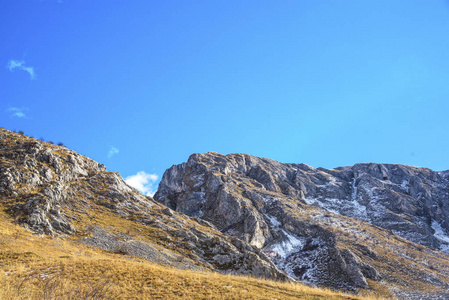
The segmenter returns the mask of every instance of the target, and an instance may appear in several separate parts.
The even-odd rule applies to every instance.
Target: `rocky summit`
[[[112,252],[140,257],[154,262],[177,267],[198,270],[215,270],[220,272],[283,280],[288,279],[259,248],[250,245],[235,237],[226,235],[217,230],[210,224],[173,211],[127,185],[118,173],[108,172],[104,166],[90,159],[64,147],[34,139],[22,134],[0,129],[0,207],[18,224],[40,234],[75,240],[81,243],[101,248]],[[130,231],[138,232],[131,237]]]
[[[361,164],[333,169],[314,168],[305,164],[285,164],[269,159],[242,154],[223,155],[216,153],[194,154],[184,163],[172,166],[164,174],[154,199],[143,195],[125,183],[120,174],[107,171],[104,166],[69,149],[0,128],[0,212],[6,219],[3,224],[16,224],[39,236],[56,242],[63,240],[84,247],[100,248],[112,255],[122,255],[183,269],[220,272],[293,282],[298,281],[321,287],[353,292],[363,291],[405,299],[449,299],[449,171],[437,172],[423,168],[389,164]],[[12,233],[0,241],[12,241],[17,234]]]
[[[223,155],[212,152],[203,154],[194,154],[184,163],[173,166],[165,172],[154,199],[172,209],[211,223],[224,234],[234,236],[263,251],[278,268],[293,279],[317,285],[347,290],[366,289],[387,289],[402,298],[412,297],[407,291],[419,292],[419,297],[446,297],[449,283],[449,171],[437,172],[427,169],[394,164],[365,163],[332,169],[314,168],[305,164],[285,164],[269,159],[242,154]]]

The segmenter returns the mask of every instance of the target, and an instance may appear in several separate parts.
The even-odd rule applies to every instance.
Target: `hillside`
[[[34,139],[23,134],[0,129],[0,284],[3,288],[0,299],[31,298],[99,299],[103,298],[208,299],[359,299],[355,296],[331,292],[328,288],[366,297],[375,295],[405,299],[446,299],[449,286],[449,264],[447,227],[448,205],[448,172],[436,172],[426,169],[396,165],[363,164],[329,170],[313,168],[304,164],[284,164],[268,159],[241,154],[222,155],[217,153],[193,154],[186,163],[174,166],[166,171],[154,199],[143,195],[125,183],[118,173],[110,172],[102,165],[69,149]]]
[[[154,262],[172,265],[182,268],[204,270],[208,269],[221,270],[237,274],[276,279],[286,278],[260,251],[235,238],[226,236],[204,221],[202,225],[185,215],[176,213],[154,201],[151,197],[146,197],[127,185],[118,173],[109,172],[100,164],[63,147],[57,146],[32,139],[20,134],[16,134],[2,130],[1,134],[0,177],[0,193],[3,207],[17,223],[37,233],[53,236],[67,236],[77,238],[83,243],[95,246],[112,251],[125,252]],[[137,231],[139,239],[132,237]]]
[[[192,155],[186,163],[174,166],[165,172],[155,199],[174,210],[200,218],[213,224],[223,233],[240,238],[267,254],[277,267],[294,279],[321,286],[352,291],[362,289],[387,290],[400,297],[409,298],[407,293],[417,292],[431,299],[437,297],[448,297],[449,281],[448,229],[449,223],[449,184],[446,172],[435,172],[428,169],[397,165],[375,164],[361,164],[329,170],[322,168],[315,169],[305,164],[283,164],[273,160],[241,154],[222,155],[214,152]]]
[[[108,172],[102,165],[67,148],[40,141],[5,129],[0,129],[0,284],[0,299],[114,299],[118,298],[157,299],[291,299],[295,298],[314,299],[358,299],[355,297],[312,288],[292,282],[270,260],[261,250],[237,238],[223,234],[208,222],[176,212],[141,194],[126,184],[118,173]]]
[[[0,299],[130,299],[355,299],[361,298],[291,283],[285,283],[239,276],[224,275],[214,272],[203,272],[179,269],[165,265],[157,264],[131,256],[86,246],[70,238],[57,238],[45,235],[38,235],[12,223],[8,215],[1,211],[0,216]]]

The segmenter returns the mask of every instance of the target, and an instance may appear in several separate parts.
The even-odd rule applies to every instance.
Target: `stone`
[[[133,255],[152,261],[185,269],[208,270],[282,280],[289,280],[270,260],[242,241],[237,243],[234,239],[218,231],[212,223],[202,220],[196,221],[154,201],[151,197],[145,196],[126,184],[120,174],[113,172],[108,172],[104,166],[71,150],[40,141],[0,128],[0,199],[7,209],[8,213],[21,225],[39,234],[61,237],[85,230],[85,228],[75,228],[73,220],[78,220],[77,224],[82,224],[82,219],[93,223],[97,217],[96,210],[107,210],[118,218],[130,219],[135,218],[139,225],[143,224],[157,229],[154,243],[145,242],[120,233],[110,231],[97,225],[90,226],[88,230],[91,236],[82,238],[80,242],[122,255]],[[201,194],[196,194],[196,200],[201,199]],[[178,177],[174,169],[173,177]]]
[[[376,246],[376,238],[369,235],[372,229],[379,236],[397,235],[411,242],[435,249],[449,252],[449,171],[437,172],[427,169],[400,165],[367,163],[332,169],[316,168],[303,164],[285,164],[269,159],[243,154],[224,155],[213,152],[191,155],[187,162],[172,166],[164,174],[157,192],[154,196],[155,200],[177,211],[210,223],[223,233],[237,238],[260,250],[291,278],[309,283],[350,290],[368,287],[367,279],[379,280],[383,277],[379,272],[380,261],[388,259],[371,248]],[[416,273],[423,274],[424,270],[420,270]]]

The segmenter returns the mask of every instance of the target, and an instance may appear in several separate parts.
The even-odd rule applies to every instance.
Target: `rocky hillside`
[[[108,172],[104,166],[67,148],[40,141],[5,129],[0,129],[0,209],[5,210],[15,222],[37,233],[73,240],[121,254],[133,255],[155,262],[186,269],[209,270],[216,270],[227,273],[248,274],[258,277],[277,279],[287,279],[259,248],[250,245],[235,237],[225,235],[203,220],[195,220],[181,213],[175,212],[147,197],[127,185],[118,173]]]
[[[0,129],[0,210],[6,213],[8,220],[38,235],[52,237],[56,244],[58,240],[101,248],[111,253],[139,257],[149,261],[182,269],[209,270],[281,280],[294,280],[347,291],[371,291],[384,295],[394,294],[402,299],[449,297],[449,240],[448,231],[449,173],[398,165],[364,164],[328,170],[300,164],[287,164],[243,154],[221,155],[217,153],[193,154],[186,163],[174,166],[166,171],[154,199],[143,195],[126,184],[118,173],[108,172],[104,166],[69,149],[34,139],[22,134]]]
[[[284,164],[273,160],[241,154],[222,155],[217,153],[193,154],[186,163],[175,165],[165,172],[154,199],[174,210],[211,223],[224,234],[237,237],[266,253],[277,266],[292,278],[322,286],[351,290],[362,288],[385,289],[402,296],[408,289],[434,295],[449,290],[449,172],[435,172],[428,169],[389,164],[361,164],[333,169],[313,168],[304,164]]]

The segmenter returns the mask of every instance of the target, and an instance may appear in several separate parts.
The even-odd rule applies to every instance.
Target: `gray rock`
[[[436,249],[449,252],[449,172],[435,172],[428,169],[400,165],[367,163],[333,169],[313,168],[304,164],[283,164],[273,160],[242,154],[223,155],[212,152],[203,154],[192,154],[186,163],[173,166],[165,172],[154,199],[174,210],[211,223],[223,233],[234,236],[261,250],[282,270],[291,277],[305,282],[350,290],[368,287],[367,279],[378,280],[385,277],[379,271],[380,261],[387,259],[372,250],[378,237],[368,236],[367,223],[381,236],[394,234],[412,242]],[[365,236],[365,242],[355,241],[355,235]],[[348,229],[338,227],[334,224],[351,224]],[[424,270],[416,270],[417,277],[424,276]]]
[[[366,288],[368,287],[368,285],[360,267],[361,265],[360,261],[357,259],[351,251],[347,249],[343,249],[340,254],[343,259],[342,264],[342,268],[345,272],[355,287]]]
[[[91,222],[97,218],[96,211],[105,211],[114,214],[118,218],[133,219],[154,229],[154,241],[145,242],[122,234],[113,233],[108,229],[93,225],[90,237],[83,238],[81,242],[120,254],[133,255],[155,262],[175,266],[180,268],[216,270],[225,273],[245,274],[260,277],[284,280],[288,279],[267,257],[242,241],[236,243],[235,239],[221,233],[210,222],[201,220],[197,222],[185,215],[163,206],[129,186],[118,173],[108,172],[103,165],[66,148],[53,145],[18,134],[0,128],[0,198],[9,213],[22,225],[39,234],[58,236],[68,235],[84,229],[74,227],[74,219],[79,225],[84,220]],[[202,196],[201,192],[193,195],[193,201],[198,201]],[[173,177],[178,176],[174,168]]]

